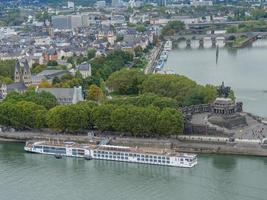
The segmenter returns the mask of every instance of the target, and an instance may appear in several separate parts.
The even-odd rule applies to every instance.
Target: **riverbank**
[[[158,139],[152,138],[154,139],[123,137],[114,137],[114,135],[106,135],[104,136],[112,138],[111,143],[113,145],[119,145],[137,147],[135,146],[145,147],[174,149],[175,151],[180,152],[194,153],[217,154],[243,155],[256,156],[267,156],[267,148],[263,148],[260,144],[251,142],[245,143],[244,142],[234,143],[227,142],[223,139],[215,141],[207,142],[200,142],[187,140],[183,140],[174,138]],[[85,135],[54,134],[52,134],[41,132],[0,132],[0,141],[23,142],[30,140],[59,140],[81,142],[87,142],[92,141],[92,138]],[[100,141],[102,135],[97,136],[99,137],[94,137],[94,140]]]

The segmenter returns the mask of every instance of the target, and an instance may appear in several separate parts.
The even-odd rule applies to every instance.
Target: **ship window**
[[[101,156],[102,157],[104,157],[103,153]]]
[[[149,156],[149,158],[152,158],[152,156]]]
[[[190,160],[186,159],[184,160],[188,162]]]
[[[148,155],[145,155],[146,158],[148,158]]]
[[[150,162],[153,162],[153,159],[150,159]]]
[[[171,161],[167,161],[168,165],[170,162]]]
[[[140,155],[138,153],[137,157],[140,158]]]
[[[154,160],[154,162],[157,162],[157,160]]]
[[[169,156],[168,158],[167,156],[167,160],[170,160]]]
[[[165,157],[162,157],[163,160],[165,160]]]
[[[105,155],[106,158],[108,158],[108,155]]]
[[[112,158],[112,155],[109,155],[109,158]]]
[[[125,156],[128,156],[128,153],[125,153]]]
[[[144,157],[144,155],[141,155],[141,157]]]
[[[132,154],[130,154],[128,155],[132,157]]]
[[[112,157],[116,159],[116,156],[114,156]]]
[[[136,157],[136,154],[133,154],[134,157]]]
[[[162,163],[165,163],[165,160],[163,160]]]
[[[180,161],[183,161],[183,158],[181,158]]]
[[[140,158],[137,158],[138,161],[140,161]]]
[[[154,159],[158,158],[156,157],[158,156],[154,156]]]
[[[145,160],[146,161],[148,161],[147,157]]]
[[[161,163],[161,160],[158,160],[159,163]]]
[[[144,158],[141,158],[141,161],[144,161]]]
[[[128,160],[128,157],[125,157],[126,160]]]

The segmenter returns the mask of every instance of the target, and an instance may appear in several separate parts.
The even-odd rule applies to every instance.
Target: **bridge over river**
[[[267,37],[267,32],[242,32],[240,33],[228,33],[208,34],[192,34],[182,35],[178,34],[173,36],[165,36],[164,39],[173,41],[175,43],[182,41],[186,41],[186,46],[189,47],[191,46],[191,41],[194,40],[198,40],[199,42],[199,47],[203,47],[204,45],[205,40],[211,40],[212,44],[212,47],[216,47],[217,40],[223,40],[224,42],[226,41],[233,40],[238,37],[243,37],[247,39],[243,42],[245,46],[246,45],[256,40],[257,38],[262,37],[262,38]]]

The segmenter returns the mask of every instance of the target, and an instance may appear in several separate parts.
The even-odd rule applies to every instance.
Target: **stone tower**
[[[14,82],[20,82],[24,83],[27,87],[31,85],[32,81],[31,77],[31,73],[29,65],[27,60],[25,59],[24,59],[20,61],[18,60],[16,60],[15,71],[14,78]]]

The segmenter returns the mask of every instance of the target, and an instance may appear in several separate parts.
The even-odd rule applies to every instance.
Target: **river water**
[[[226,86],[230,86],[234,89],[237,99],[243,101],[244,105],[244,110],[261,116],[267,117],[267,40],[263,39],[253,43],[252,47],[235,50],[221,47],[219,49],[219,56],[217,65],[216,63],[216,48],[210,48],[211,44],[212,43],[206,42],[206,48],[202,49],[198,49],[198,42],[192,42],[192,49],[186,49],[184,43],[180,44],[178,49],[171,51],[168,58],[165,69],[174,71],[175,73],[185,75],[201,84],[212,84],[219,85],[223,80]]]
[[[188,169],[137,164],[95,160],[87,161],[83,159],[65,158],[58,160],[52,156],[24,153],[23,144],[7,143],[0,143],[0,200],[86,200],[90,199],[105,200],[169,200],[173,199],[192,200],[267,200],[267,158],[236,156],[206,155],[200,155],[198,159],[198,165],[192,169]],[[239,100],[243,100],[245,110],[267,117],[267,93],[262,92],[267,89],[267,40],[263,40],[255,42],[253,47],[232,51],[221,47],[218,65],[215,61],[215,49],[209,48],[200,50],[196,48],[189,50],[183,48],[171,51],[165,69],[173,69],[176,73],[185,75],[202,84],[219,84],[223,81],[234,89]]]
[[[0,143],[0,200],[74,200],[72,199],[82,200],[94,199],[101,200],[167,200],[173,199],[190,200],[266,200],[267,194],[267,158],[233,156],[201,155],[198,160],[199,164],[195,167],[191,169],[158,166],[108,161],[96,161],[98,160],[87,161],[83,159],[71,158],[56,159],[52,156],[26,153],[23,150],[23,144],[7,143]]]

